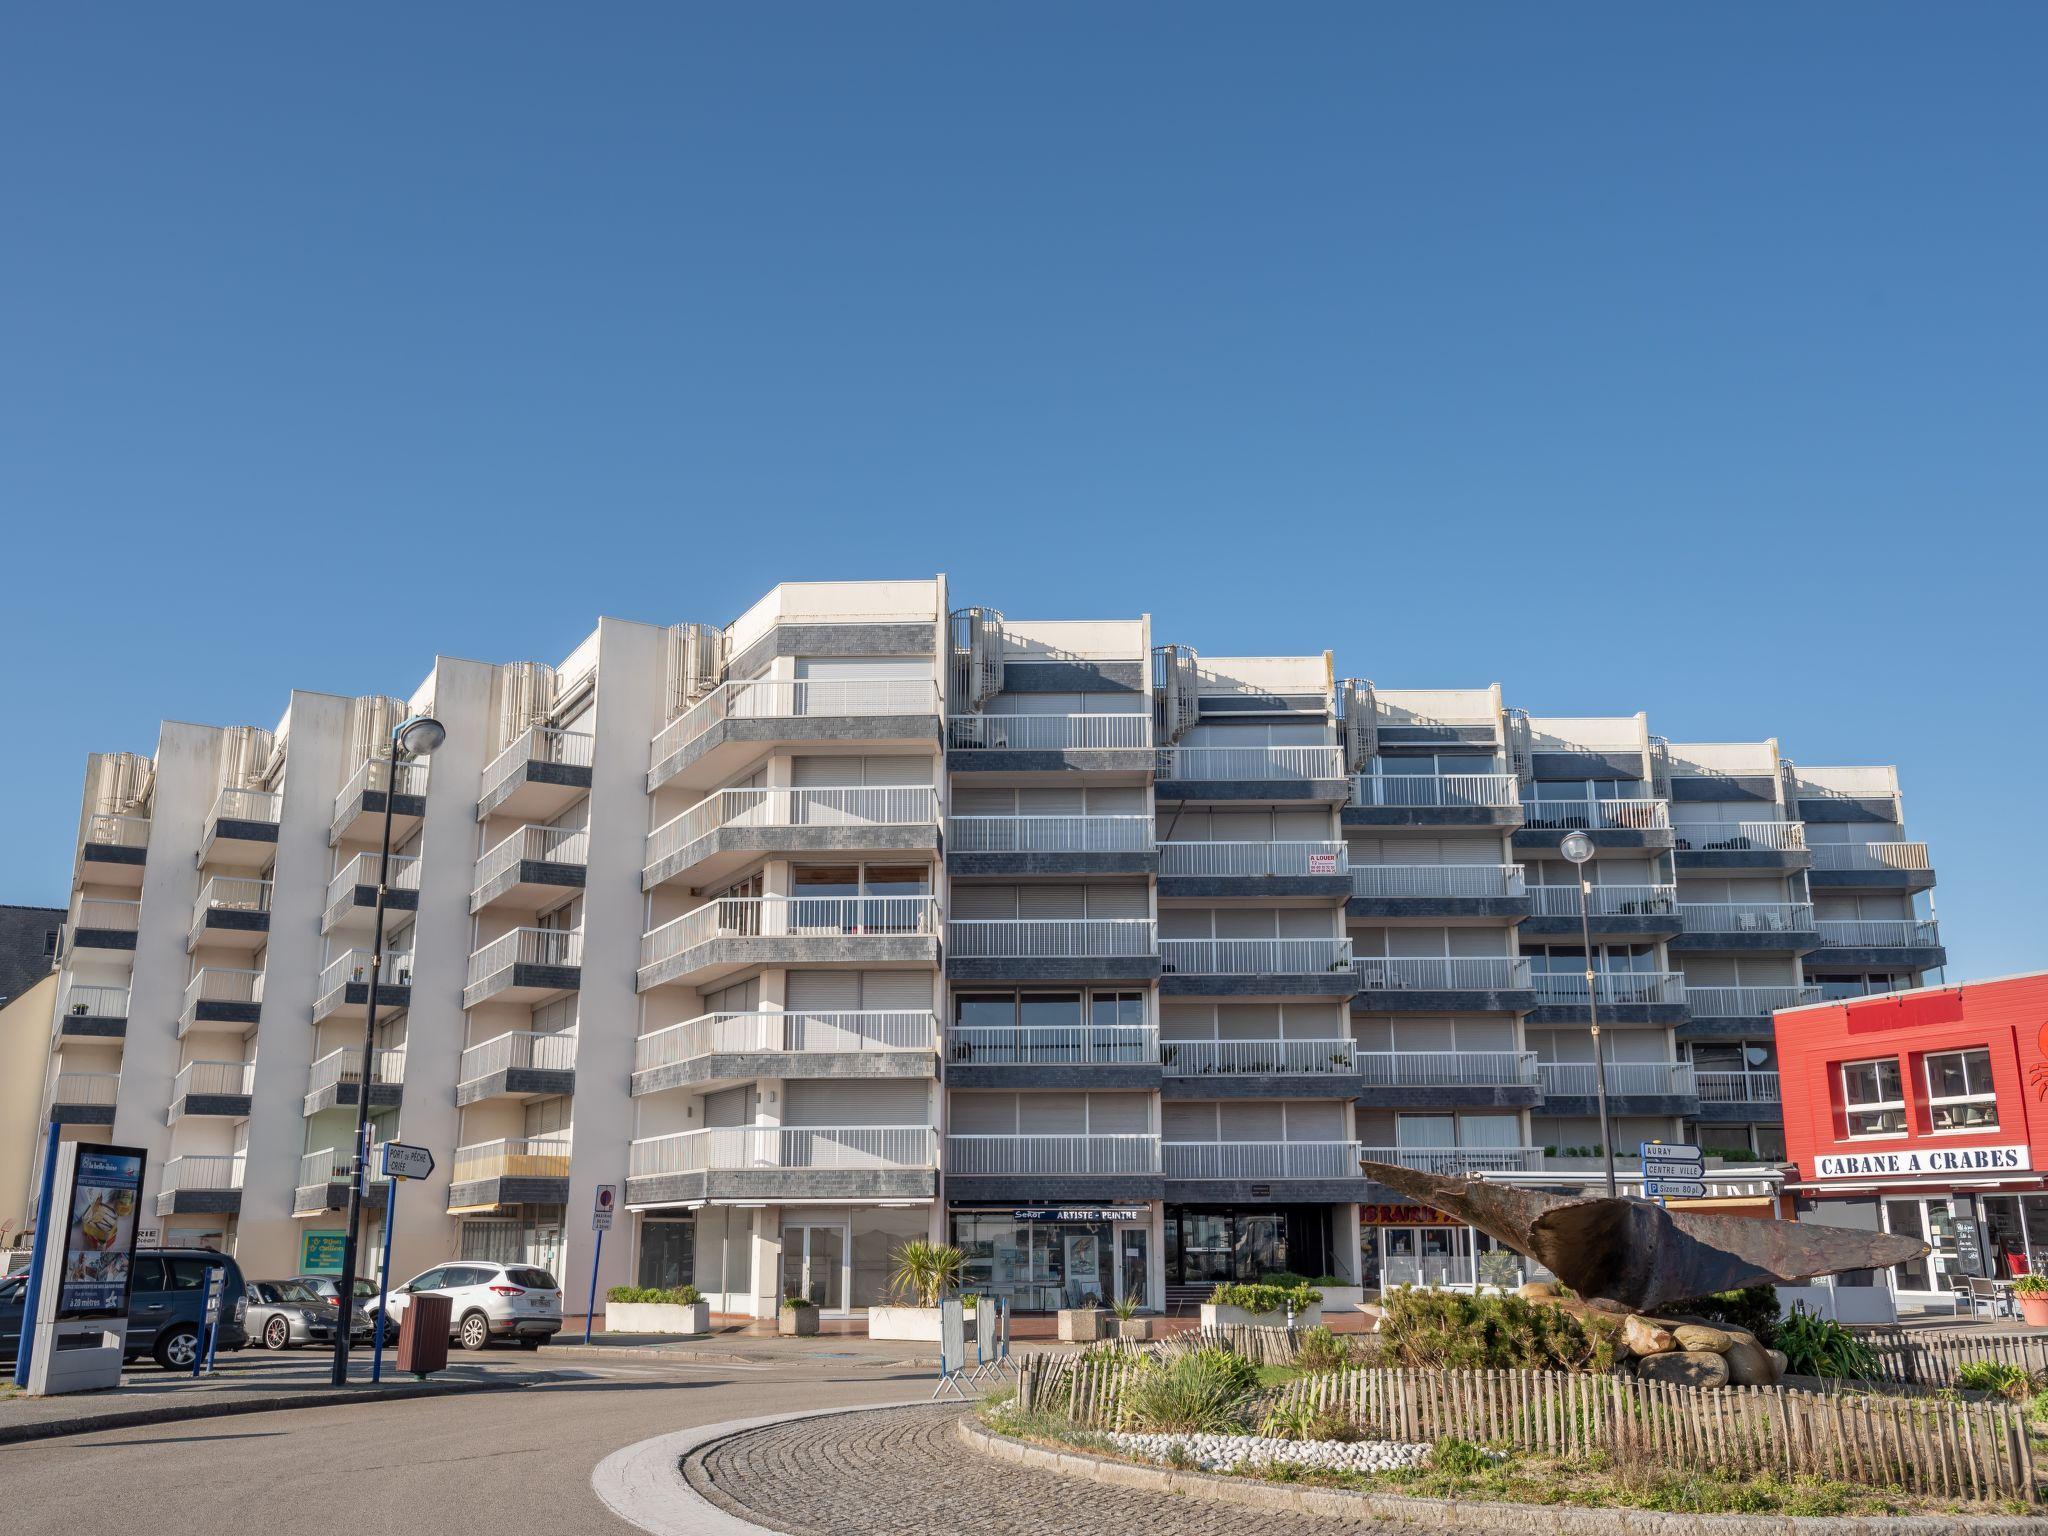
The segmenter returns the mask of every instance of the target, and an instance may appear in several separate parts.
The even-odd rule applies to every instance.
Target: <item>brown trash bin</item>
[[[396,1352],[395,1369],[422,1378],[447,1366],[452,1298],[442,1293],[421,1292],[413,1294],[401,1317]]]

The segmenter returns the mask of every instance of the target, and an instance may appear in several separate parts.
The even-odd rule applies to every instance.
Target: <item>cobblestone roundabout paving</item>
[[[1422,1527],[1290,1515],[1114,1487],[994,1461],[967,1448],[954,1435],[959,1408],[915,1408],[817,1417],[739,1434],[690,1455],[683,1473],[695,1489],[733,1515],[796,1536],[1099,1536],[1107,1529],[1170,1536],[1414,1536]]]

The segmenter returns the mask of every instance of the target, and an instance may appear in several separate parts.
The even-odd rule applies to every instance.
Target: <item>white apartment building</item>
[[[854,1314],[884,1297],[893,1250],[917,1235],[960,1243],[974,1287],[1036,1310],[1133,1293],[1152,1306],[1275,1269],[1368,1280],[1458,1281],[1479,1259],[1469,1232],[1433,1223],[1359,1175],[1360,1155],[1575,1189],[1599,1166],[1577,878],[1557,852],[1566,829],[1594,835],[1592,931],[1617,1147],[1696,1136],[1717,1152],[1717,1198],[1768,1197],[1779,1151],[1769,1010],[1836,991],[1915,985],[1940,961],[1925,845],[1907,842],[1889,769],[1795,769],[1771,743],[1671,746],[1643,718],[1532,720],[1491,689],[1395,692],[1339,678],[1330,657],[1210,657],[1154,640],[1149,619],[1029,622],[950,604],[943,580],[783,584],[727,626],[606,621],[559,666],[440,659],[410,695],[352,699],[295,691],[274,730],[163,723],[155,753],[89,759],[43,1116],[59,1136],[148,1147],[147,1208],[163,1241],[229,1245],[253,1277],[332,1261],[361,1094],[369,1093],[375,1137],[430,1147],[437,1174],[397,1192],[393,1269],[409,1273],[450,1256],[520,1258],[555,1270],[580,1311],[596,1186],[621,1184],[627,1213],[604,1247],[599,1285],[696,1283],[722,1312],[768,1316],[790,1289]],[[372,904],[387,795],[396,850],[374,1073],[361,1082]],[[387,761],[391,725],[430,712],[448,733],[430,760]],[[393,1202],[372,1186],[369,1252]]]

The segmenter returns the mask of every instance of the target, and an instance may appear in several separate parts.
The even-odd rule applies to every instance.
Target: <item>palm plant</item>
[[[915,1304],[924,1307],[936,1307],[944,1295],[957,1288],[964,1270],[964,1254],[956,1247],[920,1239],[908,1243],[895,1252],[891,1283],[893,1294],[914,1298]]]

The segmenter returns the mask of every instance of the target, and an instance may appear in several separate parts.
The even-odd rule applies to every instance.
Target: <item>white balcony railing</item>
[[[1814,931],[1814,909],[1810,903],[1709,903],[1685,902],[1678,905],[1678,914],[1686,931],[1698,933],[1785,933]]]
[[[334,798],[330,825],[339,825],[352,816],[362,797],[369,793],[382,793],[388,784],[394,785],[397,794],[408,796],[423,796],[426,792],[429,764],[423,760],[407,760],[397,764],[395,776],[389,758],[370,758],[360,763]]]
[[[947,946],[954,956],[964,958],[1051,958],[1150,957],[1159,951],[1155,922],[1149,919],[1104,918],[1100,919],[994,919],[954,920],[947,924]]]
[[[489,984],[519,965],[571,968],[581,964],[582,930],[517,927],[475,950],[470,957],[465,982],[466,990]]]
[[[689,1131],[630,1142],[627,1175],[632,1179],[693,1172],[764,1169],[817,1170],[874,1169],[936,1169],[937,1137],[933,1128],[917,1126],[848,1127],[793,1127],[759,1125]]]
[[[1293,1075],[1344,1075],[1357,1071],[1355,1044],[1350,1038],[1208,1039],[1163,1041],[1159,1049],[1165,1075],[1173,1077]]]
[[[1425,1087],[1448,1086],[1531,1087],[1538,1085],[1536,1053],[1515,1051],[1359,1051],[1356,1056],[1358,1071],[1368,1087]]]
[[[1487,808],[1511,808],[1519,802],[1519,782],[1514,774],[1389,774],[1353,776],[1353,804],[1363,807],[1428,808],[1482,807]]]
[[[53,1083],[51,1101],[53,1105],[92,1107],[111,1107],[117,1102],[119,1073],[92,1073],[63,1071],[57,1074]]]
[[[667,761],[715,725],[729,719],[755,719],[937,715],[942,707],[935,680],[918,678],[860,679],[797,679],[763,678],[724,682],[665,727],[651,743],[650,770],[658,774]]]
[[[1687,1001],[1683,973],[1599,971],[1595,978],[1595,994],[1600,1006],[1682,1004]],[[1583,972],[1551,972],[1535,974],[1535,987],[1540,1007],[1585,1007],[1588,997],[1587,979]]]
[[[1636,797],[1596,798],[1563,798],[1535,797],[1523,801],[1525,826],[1533,830],[1655,830],[1669,827],[1668,803],[1660,798]]]
[[[253,1094],[254,1063],[235,1061],[192,1061],[175,1073],[171,1097],[175,1102],[191,1095],[241,1097]]]
[[[203,1002],[237,1004],[261,1003],[264,973],[259,969],[245,969],[207,966],[199,969],[189,980],[184,994],[183,1017],[189,1023],[198,1004]]]
[[[267,879],[223,876],[212,876],[204,882],[195,900],[192,915],[192,927],[195,931],[203,924],[211,911],[255,912],[269,912],[274,882]]]
[[[1354,865],[1350,871],[1353,896],[1367,899],[1472,899],[1521,897],[1525,891],[1523,865],[1435,864],[1431,865]]]
[[[239,1190],[244,1186],[245,1154],[193,1155],[189,1154],[171,1158],[164,1164],[160,1188],[166,1194],[184,1191],[224,1191]]]
[[[1588,916],[1600,917],[1655,916],[1670,917],[1677,913],[1676,886],[1672,884],[1615,884],[1592,886]],[[1581,908],[1581,887],[1577,883],[1566,885],[1537,885],[1529,888],[1531,911],[1540,916],[1579,917]]]
[[[381,855],[366,852],[352,856],[329,882],[326,893],[325,922],[330,925],[356,906],[356,890],[365,887],[373,889],[377,884]],[[391,860],[390,889],[418,891],[420,878],[420,861],[417,856],[394,855]]]
[[[1697,1070],[1695,1074],[1697,1085],[1697,1095],[1702,1103],[1741,1103],[1774,1104],[1780,1102],[1780,1082],[1778,1071],[1748,1070],[1725,1071]]]
[[[951,1175],[1077,1175],[1156,1174],[1161,1170],[1160,1137],[1150,1133],[1076,1133],[1027,1135],[956,1134],[947,1136],[947,1167]]]
[[[589,852],[588,828],[561,828],[538,825],[526,825],[517,828],[479,857],[473,879],[473,895],[525,862],[540,862],[579,867],[587,865]]]
[[[310,1064],[307,1089],[308,1097],[344,1083],[358,1083],[361,1076],[361,1049],[344,1047],[327,1053]],[[374,1050],[372,1057],[373,1084],[398,1085],[404,1082],[405,1048],[399,1047]]]
[[[87,929],[131,933],[139,930],[140,900],[87,897],[80,897],[76,902],[76,917],[72,930]]]
[[[1248,877],[1327,875],[1340,876],[1348,872],[1348,847],[1343,841],[1170,841],[1159,844],[1159,873],[1163,876]]]
[[[131,992],[128,987],[115,985],[83,984],[71,980],[67,972],[65,985],[58,1006],[59,1017],[74,1016],[127,1019]]]
[[[1091,1065],[1154,1064],[1161,1060],[1157,1029],[1148,1025],[1082,1024],[1066,1025],[955,1025],[947,1031],[948,1060],[965,1065]]]
[[[364,948],[350,948],[323,967],[316,989],[316,1009],[337,999],[337,995],[350,985],[368,986],[373,952]],[[413,956],[409,950],[385,954],[380,973],[380,987],[409,986],[411,982]]]
[[[1359,1143],[1346,1141],[1235,1142],[1166,1142],[1161,1145],[1165,1178],[1184,1180],[1353,1179],[1359,1178]]]
[[[1446,1175],[1528,1172],[1540,1171],[1544,1154],[1538,1147],[1488,1147],[1432,1148],[1394,1146],[1390,1147],[1361,1147],[1360,1152],[1363,1160],[1389,1163],[1425,1172]]]
[[[934,826],[940,817],[938,791],[930,786],[857,786],[849,787],[725,789],[712,794],[648,834],[644,864],[650,868],[724,827],[759,828],[898,826]]]
[[[1427,991],[1523,989],[1531,986],[1531,971],[1527,958],[1504,956],[1446,957],[1405,957],[1355,956],[1351,965],[1361,990],[1418,990]]]
[[[1759,820],[1748,821],[1681,822],[1674,827],[1674,849],[1689,852],[1800,851],[1806,848],[1803,822]]]
[[[525,770],[528,763],[535,762],[577,767],[590,767],[594,760],[594,734],[535,725],[522,732],[487,764],[481,776],[480,801],[487,801],[501,788]]]
[[[498,1073],[514,1070],[574,1071],[578,1032],[572,1028],[552,1032],[532,1031],[511,1031],[498,1035],[462,1051],[459,1062],[458,1085],[474,1083]]]
[[[1612,1095],[1649,1096],[1690,1096],[1694,1094],[1694,1074],[1689,1062],[1608,1062],[1605,1074],[1607,1092]],[[1595,1068],[1591,1062],[1541,1062],[1538,1067],[1540,1083],[1546,1095],[1593,1097],[1596,1090]]]
[[[722,897],[642,935],[641,969],[681,955],[710,940],[742,938],[919,937],[939,933],[939,908],[935,897],[915,896],[825,897]]]
[[[1932,869],[1928,846],[1925,842],[1867,842],[1863,843],[1816,843],[1811,846],[1812,868],[1821,871],[1878,871],[1887,870],[1922,872]]]
[[[955,815],[949,821],[949,851],[957,853],[1082,853],[1147,852],[1154,847],[1154,818],[1147,815],[1078,814],[1074,815]]]
[[[1821,920],[1815,924],[1823,947],[1878,948],[1899,947],[1930,947],[1940,944],[1937,922],[1931,920],[1909,919]]]
[[[1160,939],[1159,945],[1162,967],[1168,973],[1203,975],[1309,975],[1348,970],[1351,963],[1351,941],[1347,938],[1300,938]]]
[[[108,814],[93,814],[88,819],[83,841],[86,845],[101,847],[146,848],[149,838],[151,822],[149,817]]]
[[[1693,1017],[1767,1017],[1776,1010],[1802,1006],[1822,1001],[1822,992],[1818,986],[1721,986],[1687,985],[1687,1002]]]
[[[278,824],[281,816],[282,795],[278,792],[230,786],[220,790],[207,816],[203,840],[211,837],[219,821],[228,820],[256,823]]]
[[[568,1135],[539,1138],[507,1138],[456,1147],[451,1160],[451,1183],[460,1183],[493,1178],[567,1178],[569,1174],[571,1143]]]
[[[928,1010],[712,1013],[650,1032],[636,1039],[634,1069],[636,1074],[717,1054],[795,1053],[799,1054],[934,1051],[937,1045],[937,1016]]]
[[[956,750],[1045,751],[1143,750],[1152,746],[1152,722],[1149,712],[1069,714],[955,715],[948,719],[948,747]]]
[[[1293,781],[1340,780],[1345,776],[1341,748],[1330,746],[1177,747],[1161,750],[1156,771],[1161,778],[1188,781]]]
[[[331,1147],[303,1154],[295,1184],[299,1189],[331,1184],[347,1185],[353,1176],[351,1147]],[[366,1169],[366,1184],[388,1184],[388,1177],[381,1171],[383,1162],[381,1151],[383,1143],[372,1143]]]

